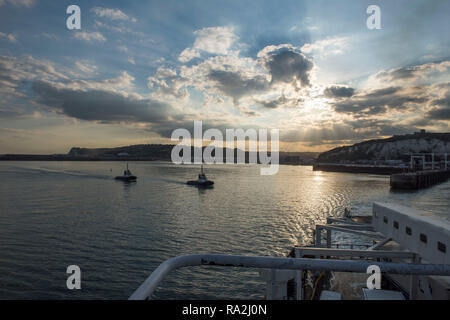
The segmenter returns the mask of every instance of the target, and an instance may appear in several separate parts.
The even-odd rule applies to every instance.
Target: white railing
[[[252,268],[274,269],[297,270],[312,270],[329,271],[352,272],[366,273],[369,266],[374,265],[378,265],[381,271],[394,274],[423,275],[437,275],[450,276],[450,265],[393,263],[368,261],[336,260],[328,260],[297,258],[287,258],[252,256],[225,255],[213,254],[193,254],[191,255],[179,256],[167,260],[157,267],[153,272],[129,298],[131,300],[141,300],[150,299],[154,291],[169,272],[182,267],[207,265],[205,266],[213,266],[239,267]]]

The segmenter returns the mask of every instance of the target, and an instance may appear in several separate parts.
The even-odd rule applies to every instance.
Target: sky
[[[203,120],[203,128],[280,129],[280,151],[321,151],[370,139],[414,132],[422,128],[432,132],[449,132],[450,126],[450,1],[441,0],[376,1],[301,1],[233,0],[101,1],[0,0],[0,153],[67,153],[71,147],[110,147],[147,143],[171,143],[171,133],[178,128],[192,129],[194,120]],[[68,5],[78,5],[81,13],[81,29],[69,30],[66,25]],[[380,7],[380,29],[368,29],[366,21],[372,14],[365,12],[370,4]]]

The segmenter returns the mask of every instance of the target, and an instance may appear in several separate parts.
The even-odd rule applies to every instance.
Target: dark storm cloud
[[[36,101],[68,116],[79,119],[89,121],[97,121],[101,123],[111,123],[126,122],[130,123],[139,122],[148,123],[148,127],[143,130],[156,133],[165,138],[170,138],[174,130],[180,128],[188,129],[193,137],[193,128],[194,122],[191,120],[186,120],[184,115],[175,113],[172,107],[166,103],[150,99],[144,99],[140,100],[133,98],[125,97],[120,94],[114,92],[99,90],[84,91],[64,88],[65,89],[57,88],[54,83],[43,81],[35,81],[32,85],[32,89],[37,95]],[[223,121],[219,122],[209,121],[203,122],[203,130],[214,128],[218,129],[224,133],[226,128],[233,128],[233,125]]]
[[[333,98],[350,97],[354,95],[355,91],[355,89],[350,87],[340,86],[330,86],[324,90],[324,95],[327,97]]]
[[[86,91],[63,88],[57,88],[53,83],[45,81],[34,81],[32,84],[32,90],[37,96],[36,101],[71,117],[83,120],[93,121],[114,122],[144,122],[155,123],[165,121],[168,119],[171,108],[168,104],[154,100],[148,99],[142,100],[126,97],[118,93],[101,90],[94,90]]]
[[[369,101],[346,101],[344,102],[339,102],[334,104],[334,111],[341,113],[349,113],[365,115],[369,115],[382,114],[386,112],[387,110],[386,106],[384,105],[375,104]]]
[[[268,54],[265,64],[272,77],[271,83],[283,82],[286,83],[292,83],[295,79],[300,81],[302,86],[310,86],[310,72],[314,66],[313,62],[301,53],[298,53],[291,50],[286,50],[280,51],[278,50]]]
[[[336,112],[352,114],[360,116],[365,115],[373,115],[386,113],[389,109],[404,110],[408,109],[409,104],[421,104],[427,102],[428,99],[420,88],[412,88],[411,90],[394,87],[385,88],[360,94],[344,100],[340,100],[332,104]]]
[[[426,117],[430,119],[437,120],[450,120],[450,90],[448,90],[443,98],[432,100],[430,104],[433,108],[427,112]]]
[[[262,101],[257,101],[257,103],[258,103],[265,108],[270,109],[275,109],[282,105],[286,104],[288,101],[288,99],[283,95],[282,95],[276,99],[272,100]]]
[[[213,81],[215,87],[224,94],[232,98],[236,105],[242,97],[258,93],[263,93],[271,88],[275,83],[288,83],[297,86],[295,82],[299,81],[302,86],[310,86],[310,72],[313,67],[313,63],[303,54],[282,48],[267,52],[261,56],[263,64],[271,77],[271,82],[267,80],[265,75],[248,76],[242,71],[228,71],[213,69],[209,71],[207,78]],[[277,108],[282,101],[266,101],[260,103],[266,108],[270,109]]]
[[[249,79],[245,79],[241,74],[237,72],[233,72],[218,70],[211,70],[208,76],[210,80],[213,80],[216,84],[217,89],[218,89],[226,95],[233,98],[234,102],[237,103],[240,98],[246,95],[250,95],[254,93],[261,92],[268,89],[270,85],[266,79],[262,76],[258,76]]]
[[[428,111],[426,116],[431,119],[438,120],[450,120],[450,108],[446,107],[448,108],[438,108]]]

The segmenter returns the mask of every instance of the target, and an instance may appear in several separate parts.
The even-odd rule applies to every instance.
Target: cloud
[[[193,137],[194,133],[194,122],[193,120],[182,117],[178,119],[174,117],[171,121],[161,122],[152,124],[146,131],[154,132],[158,134],[164,138],[170,138],[174,130],[181,128],[188,130]],[[253,129],[257,130],[261,127],[257,126],[240,125],[242,124],[233,123],[228,119],[204,119],[202,122],[202,130],[205,131],[209,129],[218,129],[222,134],[225,139],[226,135],[226,129],[237,129],[237,128],[245,130],[249,129]],[[199,120],[198,118],[195,120]]]
[[[125,34],[128,38],[130,35],[134,35],[140,37],[145,37],[148,41],[153,42],[153,40],[148,38],[148,36],[143,33],[123,25],[122,21],[117,25],[118,24],[113,25],[109,25],[100,21],[96,20],[95,21],[95,27],[104,29],[118,33]]]
[[[118,50],[124,53],[128,53],[129,51],[129,50],[126,46],[122,45],[121,45],[117,47]]]
[[[310,86],[310,72],[314,66],[312,61],[300,52],[295,51],[295,47],[285,44],[287,45],[273,46],[269,46],[265,48],[258,53],[258,58],[262,59],[271,76],[271,83],[277,83],[281,82],[294,84],[295,87],[304,86]],[[299,81],[300,85],[297,85]]]
[[[152,74],[145,74],[132,67],[133,73],[124,71],[106,79],[91,60],[74,60],[71,68],[48,61],[34,59],[30,57],[0,57],[0,80],[1,102],[3,106],[9,105],[4,97],[15,94],[22,95],[24,102],[30,102],[30,108],[47,111],[66,116],[57,118],[67,121],[66,117],[102,123],[124,123],[126,128],[138,128],[157,133],[164,137],[169,137],[173,129],[192,126],[193,119],[207,120],[205,127],[233,127],[228,124],[243,126],[281,127],[283,142],[316,145],[355,141],[396,133],[411,132],[421,117],[424,124],[444,123],[449,120],[448,97],[444,88],[430,88],[429,75],[448,73],[448,62],[436,62],[381,71],[371,77],[383,85],[371,86],[359,78],[346,84],[336,80],[330,83],[316,82],[316,56],[347,51],[347,40],[332,41],[327,39],[298,47],[290,43],[265,46],[258,52],[242,50],[245,46],[231,27],[213,27],[197,30],[190,46],[175,53],[180,61],[174,63],[170,54],[154,66],[160,66]],[[119,39],[110,49],[118,55],[118,61],[128,67],[127,59],[135,58],[137,63],[149,59],[137,53],[139,48],[125,27],[131,25],[120,13],[116,15],[110,14],[97,15],[93,31],[103,32],[73,32],[75,38],[85,41],[106,41],[105,35],[115,34]],[[20,117],[21,109],[1,107],[0,117],[9,118]],[[142,87],[145,77],[150,91]],[[410,81],[425,80],[425,84],[415,84]],[[157,50],[157,57],[164,55]]]
[[[0,0],[0,7],[6,4],[7,3],[17,6],[30,7],[34,5],[35,4],[35,0]]]
[[[396,81],[411,82],[416,81],[421,79],[425,79],[429,76],[434,73],[443,73],[448,71],[450,67],[450,61],[446,60],[439,62],[432,62],[419,65],[404,67],[396,68],[388,70],[384,70],[377,73],[372,77],[372,79],[383,82],[391,82]]]
[[[307,142],[309,146],[314,146],[326,144],[338,144],[342,143],[346,144],[358,142],[362,140],[374,138],[411,133],[413,131],[418,129],[409,125],[405,125],[386,119],[382,120],[372,119],[358,119],[360,120],[334,121],[322,121],[314,125],[297,129],[283,130],[280,133],[280,141],[285,142]]]
[[[25,81],[37,79],[58,80],[56,79],[68,80],[68,77],[64,73],[57,71],[52,63],[46,60],[38,60],[30,56],[22,58],[7,56],[0,56],[0,92],[6,95],[19,96],[23,96],[24,94],[21,89],[21,87]]]
[[[363,138],[373,138],[381,136],[388,136],[405,134],[410,133],[413,131],[417,131],[416,127],[409,124],[405,124],[398,121],[387,119],[368,119],[348,120],[343,123],[351,126],[355,130],[359,131],[363,134]]]
[[[269,85],[267,72],[255,59],[233,55],[219,56],[210,56],[204,60],[189,66],[184,65],[177,69],[158,68],[155,76],[149,77],[149,87],[155,89],[156,94],[169,95],[180,98],[185,98],[188,93],[187,89],[195,89],[199,91],[206,101],[213,101],[223,103],[228,96],[237,104],[241,97],[252,94],[259,90],[262,90]]]
[[[300,48],[302,52],[323,57],[331,54],[335,55],[344,53],[348,47],[350,38],[348,37],[335,37],[329,38],[324,39],[311,43],[306,43]]]
[[[50,81],[37,80],[32,82],[32,89],[36,96],[36,102],[49,107],[54,110],[73,118],[90,121],[102,121],[107,123],[118,122],[138,122],[155,123],[168,120],[171,107],[166,103],[150,99],[139,99],[132,96],[126,96],[117,92],[95,89],[89,90],[62,88]]]
[[[17,40],[13,34],[8,34],[0,32],[0,38],[6,39],[11,42],[13,43],[17,42]]]
[[[231,51],[238,38],[234,33],[232,28],[226,27],[208,27],[210,28],[205,28],[195,31],[194,34],[196,37],[195,41],[192,47],[188,47],[181,52],[178,58],[180,62],[186,63],[195,58],[200,57],[202,52],[214,55],[225,55],[230,54]]]
[[[261,105],[265,108],[270,109],[275,109],[287,103],[288,101],[288,100],[283,93],[281,96],[275,99],[271,100],[256,100],[257,103]]]
[[[22,117],[23,116],[23,112],[15,110],[4,110],[0,109],[0,119],[18,118]]]
[[[180,54],[178,58],[179,61],[185,63],[195,58],[199,58],[200,56],[200,52],[197,50],[190,48],[185,48]]]
[[[39,60],[30,56],[21,58],[5,56],[0,56],[0,91],[5,97],[9,96],[14,97],[27,97],[28,84],[38,80],[51,81],[54,85],[61,89],[76,90],[105,90],[118,93],[132,95],[137,98],[140,96],[132,92],[134,77],[124,71],[114,78],[99,80],[80,79],[80,78],[73,79],[71,76],[92,76],[96,71],[96,66],[92,63],[84,60],[75,62],[76,69],[58,65],[47,60]],[[82,72],[76,72],[77,69]]]
[[[97,67],[92,63],[85,61],[76,61],[75,64],[76,67],[82,72],[86,74],[94,74],[96,71]]]
[[[34,107],[29,113],[15,106],[11,109],[1,108],[0,115],[1,119],[20,118],[32,114],[38,107],[40,111],[52,112],[76,119],[101,123],[121,123],[159,133],[167,134],[167,128],[180,127],[181,123],[187,126],[188,120],[183,123],[185,116],[176,112],[169,103],[154,98],[145,98],[134,92],[134,77],[124,71],[115,78],[96,80],[70,78],[60,71],[64,68],[60,66],[56,68],[55,64],[44,60],[37,60],[31,57],[20,58],[0,56],[0,91],[4,94],[6,90],[11,91],[1,97],[13,96],[14,93],[21,94],[21,86],[25,85],[27,89],[31,87],[31,94],[27,93],[26,105]],[[86,61],[77,61],[76,66],[83,74],[95,72],[95,66]],[[169,75],[169,72],[162,70],[160,75]],[[66,73],[74,74],[70,68]]]
[[[304,101],[304,98],[300,96],[288,97],[282,92],[279,96],[275,98],[259,99],[255,99],[255,102],[264,108],[268,110],[272,109],[276,109],[281,107],[288,108],[297,108],[301,106]]]
[[[280,140],[283,142],[307,142],[312,143],[311,145],[336,142],[344,140],[358,140],[367,137],[367,133],[355,129],[350,125],[344,123],[326,122],[319,123],[320,124],[304,128],[286,130],[280,131]]]
[[[410,88],[392,87],[385,88],[368,91],[364,91],[347,99],[335,101],[332,105],[337,113],[343,113],[352,114],[356,116],[371,115],[381,114],[385,113],[389,110],[405,110],[411,105],[418,104],[422,104],[428,101],[427,95],[423,88],[417,87]]]
[[[58,36],[52,33],[48,33],[44,32],[42,33],[41,34],[41,35],[49,39],[54,40],[58,40]]]
[[[344,98],[353,96],[355,92],[355,89],[350,87],[344,86],[333,85],[333,86],[328,87],[324,90],[324,94],[326,97],[333,98]]]
[[[162,67],[158,67],[156,75],[148,78],[148,88],[157,88],[157,95],[168,96],[172,96],[176,98],[184,98],[188,96],[188,90],[182,87],[185,80],[179,77],[176,71],[172,69]]]
[[[77,31],[74,36],[76,39],[85,41],[90,42],[99,41],[97,42],[102,42],[106,41],[106,38],[99,32],[91,32],[81,31]]]
[[[436,120],[450,120],[450,87],[445,93],[445,95],[437,99],[432,100],[429,105],[432,107],[427,111],[426,115],[426,118]]]
[[[46,60],[40,60],[36,59],[31,56],[21,57],[0,56],[0,103],[3,107],[0,113],[0,118],[30,118],[36,114],[36,106],[30,96],[30,82],[37,80],[60,81],[69,81],[67,74],[74,74],[74,69],[63,66],[56,68],[53,62]]]
[[[125,95],[133,95],[139,98],[139,95],[133,92],[134,85],[133,82],[136,79],[125,71],[122,71],[117,77],[100,80],[73,79],[63,81],[55,82],[52,85],[59,89],[76,90],[88,91],[89,90],[103,90],[118,93]]]
[[[217,89],[227,96],[232,97],[236,105],[241,97],[255,93],[264,91],[268,89],[270,85],[264,76],[257,76],[250,78],[243,78],[242,74],[236,72],[232,72],[220,70],[211,70],[208,76],[208,78],[214,82]]]
[[[195,88],[201,92],[207,101],[218,101],[227,98],[231,98],[234,105],[238,105],[243,111],[249,104],[256,103],[268,110],[283,106],[296,106],[302,99],[299,89],[310,87],[310,72],[314,65],[312,61],[298,51],[297,47],[287,44],[276,46],[267,46],[258,53],[256,59],[242,56],[235,51],[226,55],[215,55],[205,58],[194,64],[181,66],[179,72],[174,69],[170,70],[159,68],[155,76],[149,78],[149,87],[156,89],[157,94],[168,95],[180,98],[186,97],[187,88]],[[237,48],[241,44],[235,44]],[[208,97],[217,97],[212,99]]]
[[[258,115],[259,114],[254,111],[245,111],[243,112],[245,116],[249,117],[253,117],[258,116]]]
[[[120,10],[118,9],[114,9],[99,7],[94,7],[90,10],[92,11],[98,16],[108,18],[114,20],[120,20],[136,22],[137,20],[134,18],[130,17]]]
[[[450,120],[450,108],[448,107],[444,107],[446,108],[436,108],[429,111],[426,116],[427,116],[427,118],[438,120]]]

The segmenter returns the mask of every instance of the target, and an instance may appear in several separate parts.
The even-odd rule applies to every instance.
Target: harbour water
[[[450,219],[450,181],[423,190],[410,192],[390,192],[388,176],[313,171],[311,166],[281,166],[277,176],[261,176],[258,165],[223,165],[205,166],[206,175],[216,182],[213,189],[199,189],[186,185],[186,181],[195,179],[200,166],[150,162],[130,162],[130,170],[139,177],[137,183],[128,184],[114,180],[114,176],[122,173],[125,165],[121,162],[0,162],[0,299],[126,299],[161,262],[173,256],[192,253],[212,253],[285,256],[294,244],[309,244],[315,224],[325,221],[327,216],[341,216],[346,207],[356,214],[370,214],[373,201],[383,201],[403,204],[446,219]],[[162,284],[154,296],[161,299],[261,299],[264,295],[264,284],[255,270],[213,267],[196,267],[178,270]],[[68,290],[66,286],[66,267],[77,264],[81,269],[81,290]]]

